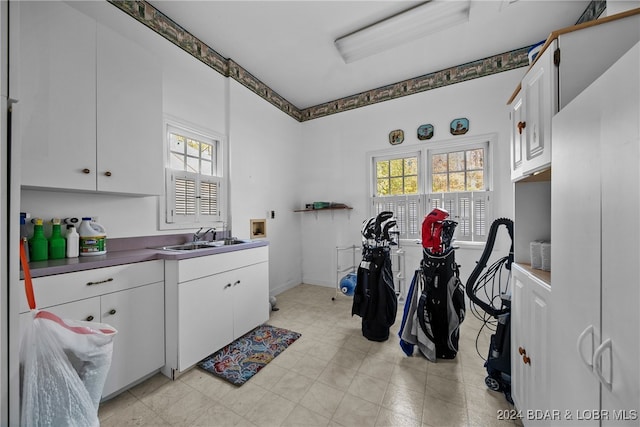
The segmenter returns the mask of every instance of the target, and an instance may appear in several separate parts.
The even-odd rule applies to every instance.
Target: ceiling
[[[573,0],[561,1],[539,0],[472,0],[469,21],[433,35],[417,39],[396,48],[346,64],[334,46],[334,40],[351,32],[422,3],[418,1],[315,1],[309,0],[287,1],[226,1],[152,0],[150,4],[226,58],[233,60],[295,106],[302,109],[479,59],[528,46],[545,39],[552,31],[575,24],[590,1]]]

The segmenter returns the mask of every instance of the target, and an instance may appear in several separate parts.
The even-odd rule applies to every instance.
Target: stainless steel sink
[[[234,245],[238,244],[249,243],[247,242],[242,240],[234,239],[225,239],[224,241],[224,245]]]
[[[212,242],[191,242],[193,243],[188,243],[176,245],[172,245],[160,247],[155,249],[163,250],[182,251],[190,251],[206,249],[210,249],[216,246],[210,243]]]
[[[182,244],[174,245],[170,245],[161,247],[153,248],[158,250],[179,251],[191,251],[211,249],[217,247],[228,245],[235,245],[239,244],[250,243],[248,241],[237,239],[224,239],[226,240],[221,240],[209,242],[191,242]]]

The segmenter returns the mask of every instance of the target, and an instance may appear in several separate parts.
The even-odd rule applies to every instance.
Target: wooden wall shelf
[[[315,209],[302,209],[294,210],[294,212],[316,212],[323,211],[344,210],[351,210],[354,208],[347,206],[340,206],[336,207],[331,207]]]

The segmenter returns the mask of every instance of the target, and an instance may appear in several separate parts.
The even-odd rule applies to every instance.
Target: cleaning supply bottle
[[[48,242],[44,234],[43,227],[43,223],[42,219],[37,218],[39,219],[35,219],[34,228],[34,233],[32,237],[29,241],[30,255],[30,262],[48,260]]]
[[[74,225],[71,224],[67,225],[66,244],[66,254],[67,258],[75,258],[79,256],[79,235]]]
[[[66,254],[66,242],[64,238],[61,233],[61,220],[55,217],[52,221],[52,233],[48,241],[49,259],[61,259],[65,258]]]
[[[79,235],[79,256],[93,256],[106,254],[106,232],[103,226],[95,222],[94,223],[90,217],[83,217],[78,231]]]
[[[28,239],[28,235],[26,221],[28,214],[21,211],[20,216],[20,237],[24,244],[25,254],[28,263],[30,260],[29,246]]]

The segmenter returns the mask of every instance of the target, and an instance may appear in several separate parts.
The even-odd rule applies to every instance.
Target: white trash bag
[[[32,310],[32,320],[25,330],[20,349],[21,387],[21,426],[76,426],[80,427],[99,426],[98,409],[104,385],[111,363],[114,336],[118,332],[112,327],[102,323],[68,320],[63,320],[50,312],[42,310]]]

